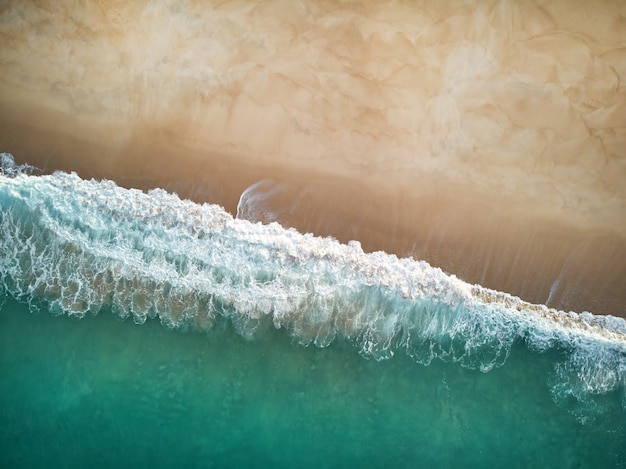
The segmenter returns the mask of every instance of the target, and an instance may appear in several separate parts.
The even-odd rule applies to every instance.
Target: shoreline
[[[272,179],[270,195],[259,192],[263,205],[281,224],[321,236],[331,236],[344,243],[354,239],[359,241],[366,252],[383,251],[402,257],[421,259],[469,283],[518,296],[525,301],[562,310],[626,317],[626,243],[626,239],[607,229],[585,229],[561,219],[552,220],[536,215],[534,206],[516,207],[501,197],[479,193],[442,179],[426,178],[412,191],[401,183],[395,189],[390,178],[376,184],[366,177],[347,178],[326,168],[326,174],[315,173],[303,165],[299,171],[293,169],[297,164],[279,166],[273,162],[253,161],[231,154],[216,155],[187,149],[181,157],[184,143],[160,134],[146,135],[121,148],[105,147],[101,135],[82,140],[33,122],[28,124],[0,119],[4,131],[0,138],[2,150],[13,153],[17,163],[28,163],[47,171],[75,171],[83,178],[110,179],[122,186],[144,189],[160,187],[200,203],[217,203],[235,216],[241,195],[248,187],[262,180]]]
[[[43,1],[34,3],[10,1],[1,12],[0,75],[0,150],[47,170],[75,171],[84,178],[110,178],[122,186],[146,189],[157,186],[200,202],[213,201],[235,214],[241,193],[260,180],[274,179],[249,196],[265,205],[260,214],[302,231],[360,241],[365,249],[421,258],[464,280],[560,309],[626,315],[626,164],[624,24],[626,4],[585,0],[576,9],[561,1],[539,6],[525,1],[440,2],[436,4],[382,0],[341,3],[320,0],[249,2],[190,2],[173,7],[167,1],[101,4]]]
[[[122,185],[131,185],[143,189],[157,186],[197,184],[204,180],[224,186],[223,200],[214,201],[235,215],[238,198],[250,185],[264,179],[291,181],[335,186],[346,185],[357,192],[373,193],[383,199],[415,199],[435,197],[457,203],[460,194],[504,216],[526,223],[548,226],[593,236],[606,235],[621,238],[626,242],[626,202],[616,196],[602,200],[601,194],[581,193],[576,200],[569,200],[566,194],[529,186],[516,190],[528,183],[522,176],[510,188],[489,181],[490,174],[480,181],[452,168],[409,168],[393,167],[382,170],[366,160],[359,165],[342,158],[290,159],[280,154],[271,156],[244,154],[227,144],[202,148],[202,142],[189,142],[162,127],[141,122],[93,122],[89,119],[31,103],[24,99],[10,99],[0,96],[0,151],[12,152],[18,161],[33,164],[43,170],[75,171],[84,178],[111,179]],[[193,199],[200,202],[210,201],[199,196]]]

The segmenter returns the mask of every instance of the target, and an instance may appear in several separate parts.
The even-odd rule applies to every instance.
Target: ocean
[[[2,457],[6,467],[112,465],[169,466],[367,466],[462,465],[475,466],[611,467],[626,464],[626,322],[623,318],[560,312],[462,281],[424,262],[379,252],[366,254],[357,242],[342,244],[333,239],[301,234],[274,223],[266,225],[232,217],[217,205],[197,204],[160,189],[147,192],[119,187],[111,181],[84,180],[75,174],[32,175],[32,167],[14,165],[11,155],[3,154],[0,198],[3,253],[0,275],[3,296],[2,335]]]
[[[8,1],[0,7],[0,467],[556,467],[626,467],[626,134],[623,111],[626,107],[626,3],[613,1],[541,2],[506,0],[424,2],[415,0],[266,0]]]

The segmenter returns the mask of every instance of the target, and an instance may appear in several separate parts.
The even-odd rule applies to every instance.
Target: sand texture
[[[626,315],[626,3],[615,1],[456,1],[434,2],[404,1],[94,1],[3,1],[0,15],[0,150],[47,169],[76,170],[84,177],[104,177],[137,187],[163,186],[197,200],[221,203],[234,214],[240,194],[250,185],[269,177],[279,189],[273,199],[261,193],[254,199],[270,208],[260,216],[344,240],[358,237],[364,247],[423,258],[468,280],[561,308]]]

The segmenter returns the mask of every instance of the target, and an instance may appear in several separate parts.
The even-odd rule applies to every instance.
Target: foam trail
[[[424,365],[436,358],[453,361],[485,372],[504,363],[515,341],[523,341],[538,352],[554,348],[565,351],[568,359],[556,367],[559,378],[553,388],[557,396],[575,396],[580,399],[617,390],[623,394],[626,380],[626,320],[617,317],[558,311],[524,302],[516,297],[466,283],[422,261],[403,259],[381,252],[366,254],[356,241],[345,244],[284,228],[275,223],[266,225],[235,219],[218,205],[199,205],[158,189],[147,193],[119,187],[111,181],[82,180],[78,175],[58,172],[48,176],[31,176],[15,166],[10,155],[3,154],[0,178],[0,236],[3,245],[0,260],[0,291],[30,304],[35,310],[43,300],[53,312],[81,317],[108,308],[139,323],[156,316],[168,327],[210,329],[218,321],[229,320],[242,335],[250,338],[267,327],[285,328],[303,345],[327,346],[338,337],[351,340],[365,356],[383,360],[402,350]]]
[[[276,220],[277,222],[281,215],[274,210],[270,209],[265,201],[286,191],[287,187],[287,183],[277,183],[270,179],[265,179],[255,183],[244,190],[240,197],[237,207],[236,218],[254,221],[260,221],[264,223],[270,223]]]

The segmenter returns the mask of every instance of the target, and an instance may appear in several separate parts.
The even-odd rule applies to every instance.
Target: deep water
[[[555,403],[546,376],[553,374],[553,364],[561,358],[556,350],[543,353],[530,352],[523,342],[516,342],[505,365],[485,373],[435,359],[429,366],[418,365],[402,354],[381,362],[361,357],[350,344],[338,340],[326,348],[295,345],[284,330],[272,330],[247,341],[225,324],[207,333],[172,331],[153,319],[140,326],[105,311],[80,319],[29,312],[27,307],[8,298],[0,312],[0,466],[7,467],[384,467],[623,467],[626,463],[626,416],[615,393],[602,396],[603,411],[580,410],[577,401]]]

